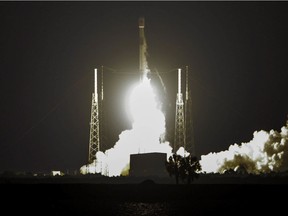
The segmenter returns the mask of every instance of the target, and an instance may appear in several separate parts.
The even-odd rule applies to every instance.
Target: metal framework
[[[195,156],[196,154],[195,150],[194,133],[193,123],[192,108],[192,103],[191,90],[189,89],[189,85],[188,66],[186,66],[186,86],[185,109],[185,147],[187,148],[185,148],[191,155]]]
[[[184,111],[184,107],[183,96],[181,92],[181,69],[178,69],[178,91],[176,101],[176,107],[175,126],[175,133],[174,140],[173,153],[177,153],[176,152],[180,147],[184,147],[185,149],[185,124]]]
[[[104,91],[103,86],[104,88],[103,81],[104,83],[103,70],[103,65],[101,68],[101,88],[100,92],[99,109],[99,122],[100,130],[99,128],[100,137],[99,135],[100,143],[100,148],[99,150],[104,152],[106,150],[107,146],[105,146],[106,140],[105,131],[106,127],[105,116],[104,99]]]
[[[95,69],[95,78],[94,89],[94,93],[92,93],[92,100],[91,113],[90,130],[89,149],[88,162],[91,163],[96,159],[96,153],[100,150],[100,146],[99,125],[99,113],[98,102],[97,83],[97,69]]]

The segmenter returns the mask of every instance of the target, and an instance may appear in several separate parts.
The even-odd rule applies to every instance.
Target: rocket
[[[143,17],[140,17],[139,20],[139,40],[140,38],[139,45],[139,67],[140,75],[140,79],[141,81],[143,77],[146,76],[147,72],[148,72],[147,69],[146,52],[146,42],[144,32],[145,21]]]

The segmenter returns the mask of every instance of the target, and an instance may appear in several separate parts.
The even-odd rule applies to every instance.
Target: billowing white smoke
[[[279,172],[288,170],[288,125],[282,127],[280,133],[276,131],[272,130],[270,132],[262,131],[264,130],[254,132],[254,137],[250,142],[246,143],[242,143],[241,145],[235,144],[230,146],[228,150],[216,153],[210,153],[206,155],[201,156],[200,163],[202,167],[202,172],[211,173],[223,173],[228,170],[243,171],[248,173],[255,174],[274,172]]]
[[[182,156],[182,157],[186,157],[190,155],[190,153],[186,151],[184,147],[180,147],[177,151],[176,154]]]
[[[94,163],[87,165],[81,167],[80,172],[84,174],[89,173],[102,173],[103,175],[116,176],[128,174],[130,157],[130,154],[158,152],[167,153],[168,158],[172,153],[172,149],[168,142],[164,142],[161,138],[165,133],[165,117],[157,105],[156,99],[149,79],[145,75],[140,84],[134,88],[130,96],[129,105],[133,120],[132,129],[124,131],[119,135],[119,140],[114,147],[105,151],[105,153],[101,152],[97,152],[96,156],[96,160]]]

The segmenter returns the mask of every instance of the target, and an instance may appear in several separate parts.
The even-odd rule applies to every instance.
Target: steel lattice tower
[[[175,133],[174,140],[173,153],[177,153],[176,152],[180,147],[184,147],[185,149],[185,130],[184,111],[184,107],[183,96],[181,92],[181,69],[178,69],[178,91],[176,101],[176,107],[175,126]]]
[[[185,95],[186,93],[185,102],[185,144],[185,148],[191,155],[195,156],[196,154],[195,150],[194,133],[193,123],[192,108],[192,102],[191,91],[189,88],[189,81],[188,70],[188,66],[186,66],[186,90]]]
[[[94,93],[92,93],[92,101],[91,112],[90,131],[89,150],[88,162],[91,163],[96,159],[96,154],[100,149],[100,145],[99,126],[99,111],[98,102],[97,83],[97,69],[95,69],[94,76],[95,76],[94,80]]]
[[[105,128],[106,128],[105,121],[104,97],[103,80],[104,80],[103,67],[102,65],[101,70],[101,87],[100,92],[99,109],[99,127],[100,125],[99,133],[100,145],[101,143],[100,148],[99,150],[104,152],[106,149],[104,145],[106,143]]]

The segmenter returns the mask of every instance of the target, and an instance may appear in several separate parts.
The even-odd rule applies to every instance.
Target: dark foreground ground
[[[0,188],[1,192],[1,211],[8,211],[8,215],[121,215],[193,215],[203,215],[207,214],[228,215],[251,215],[252,213],[261,214],[268,213],[279,214],[283,211],[287,213],[288,199],[288,183],[287,178],[275,179],[276,178],[264,179],[255,179],[248,182],[238,177],[239,182],[225,183],[221,184],[219,178],[215,183],[195,180],[192,185],[182,184],[177,185],[173,183],[158,183],[154,180],[144,180],[138,183],[135,179],[130,184],[123,181],[119,183],[100,183],[95,178],[73,179],[53,178],[33,179],[9,179],[1,180]]]

